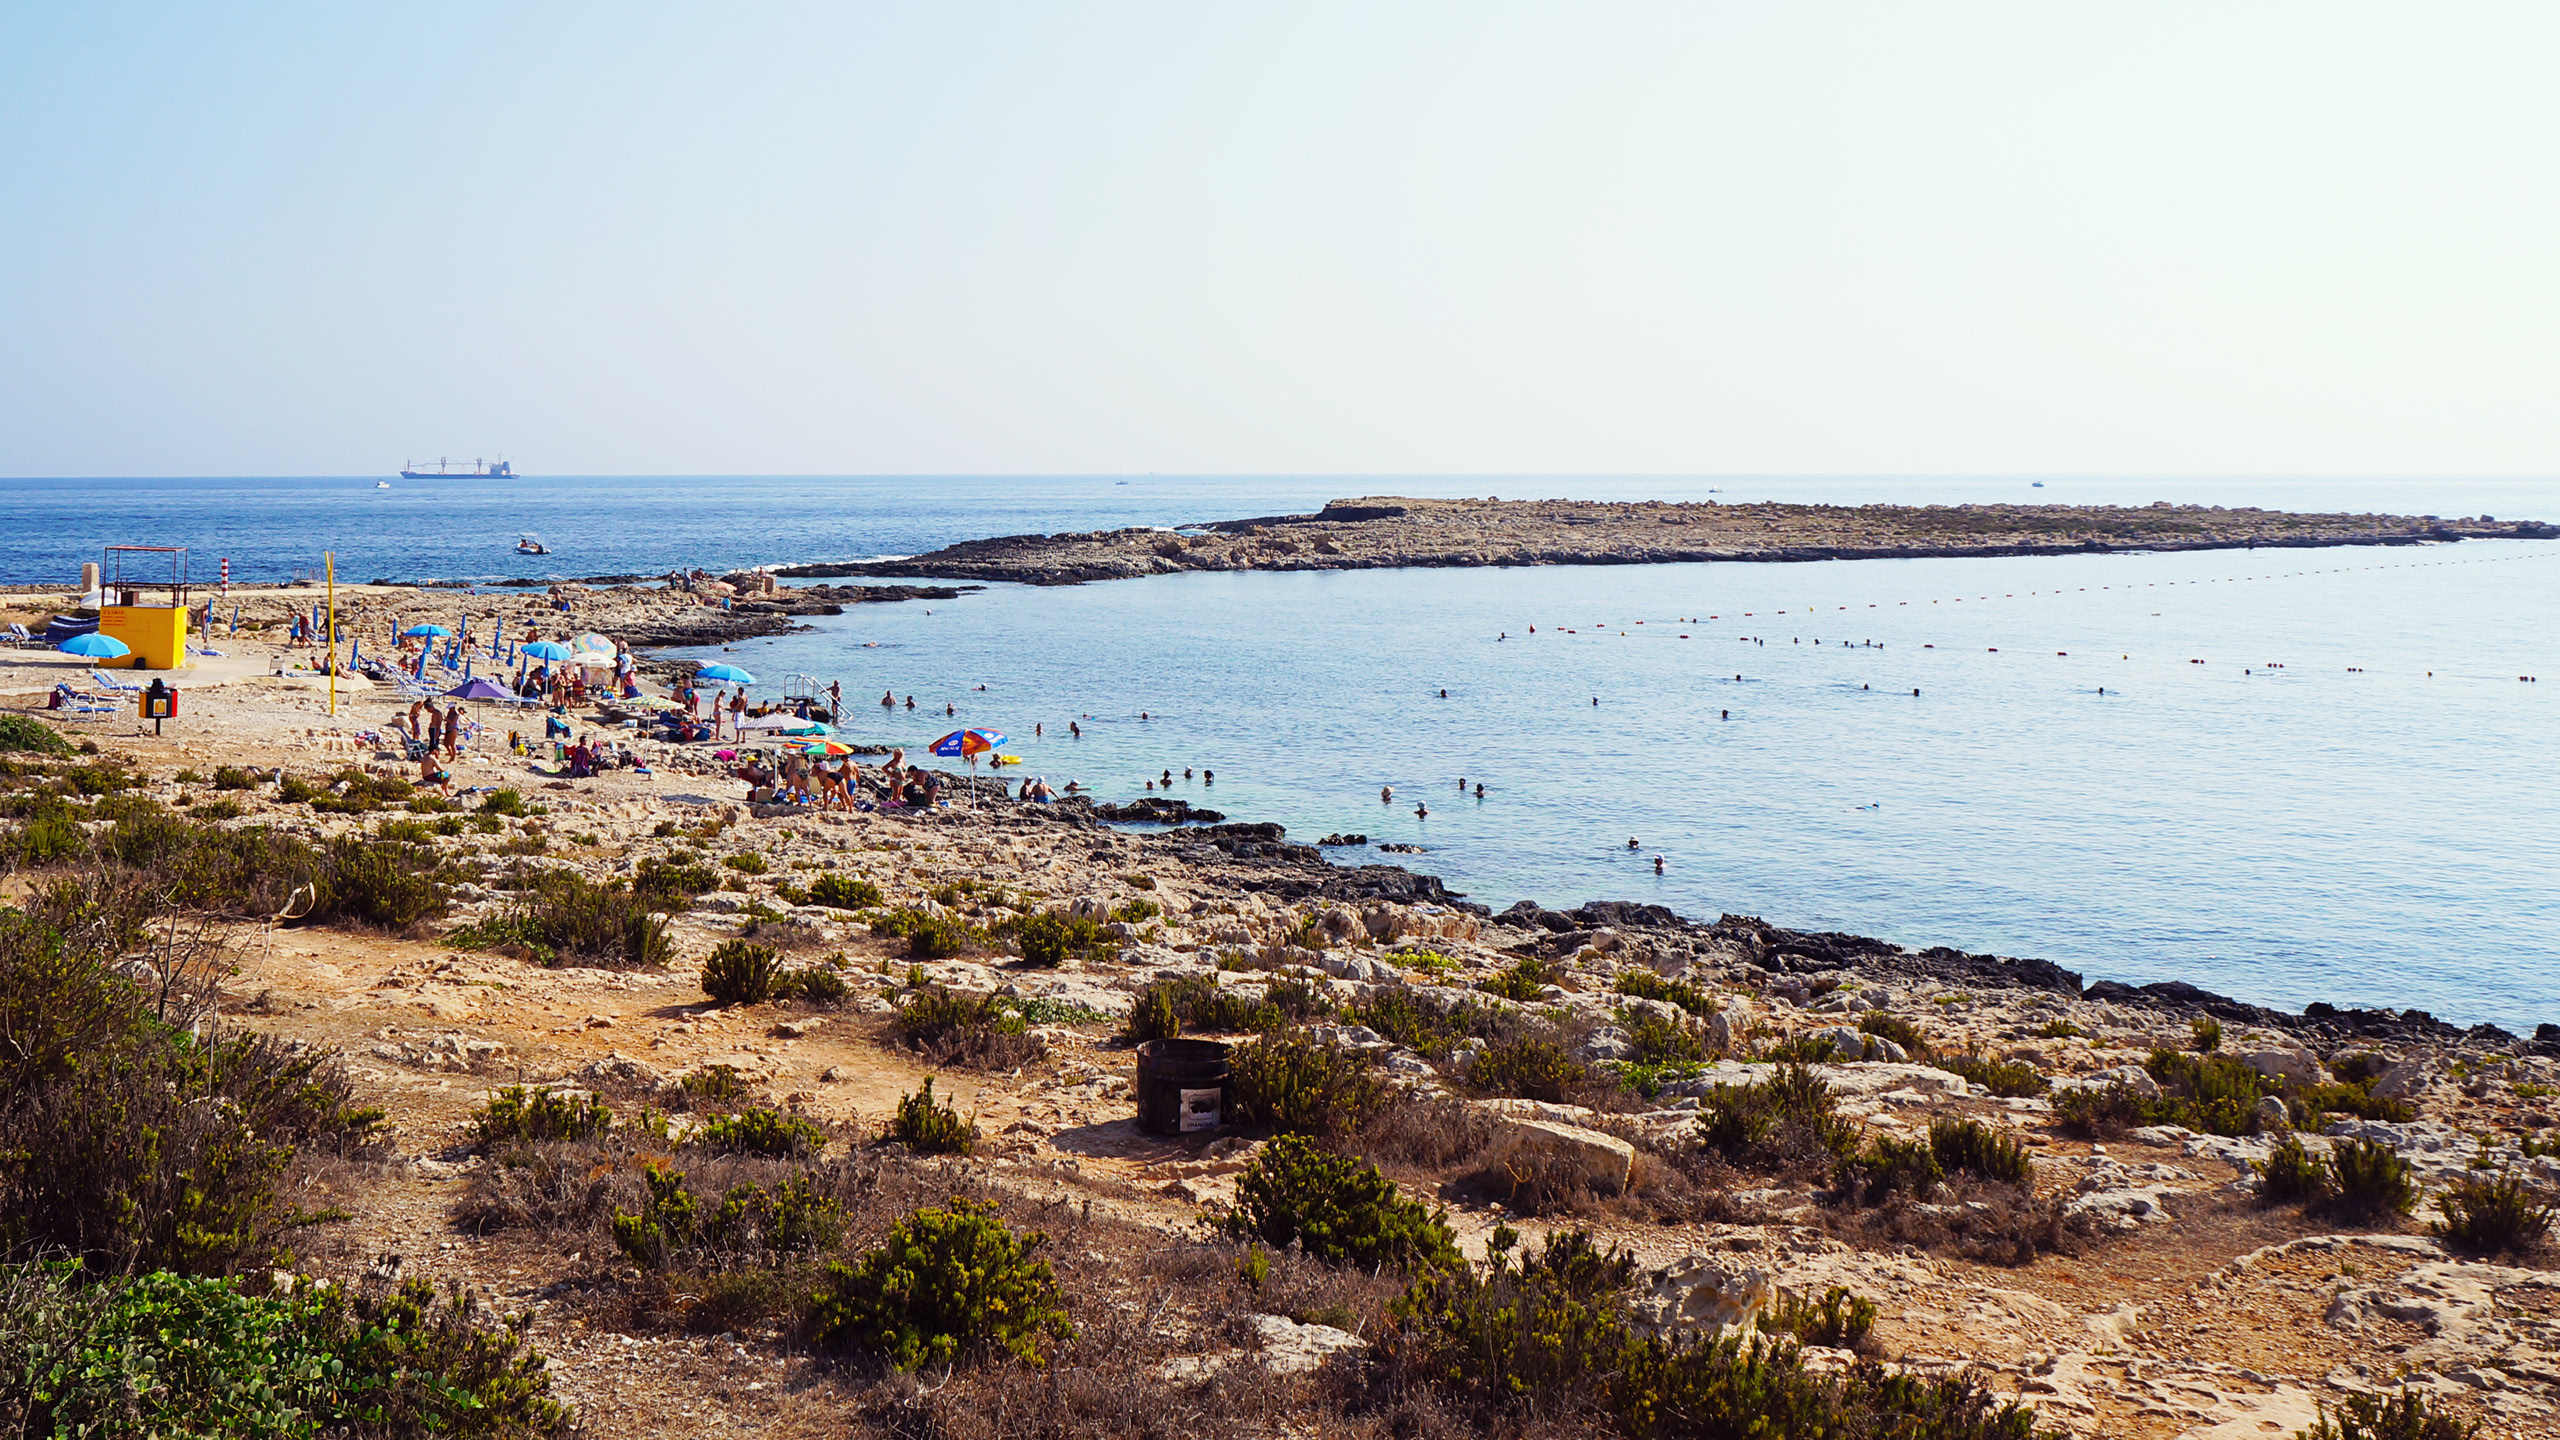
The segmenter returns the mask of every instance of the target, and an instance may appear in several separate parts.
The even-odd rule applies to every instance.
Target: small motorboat
[[[387,480],[377,480],[375,488],[386,490],[392,487]]]
[[[525,535],[519,537],[515,547],[516,553],[527,555],[548,555],[552,552],[535,537]]]

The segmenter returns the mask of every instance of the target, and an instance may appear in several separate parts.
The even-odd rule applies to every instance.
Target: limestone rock
[[[1623,1191],[1632,1173],[1634,1148],[1629,1142],[1597,1130],[1553,1120],[1513,1117],[1506,1119],[1491,1156],[1491,1163],[1526,1174],[1530,1166],[1570,1165],[1578,1167],[1593,1189],[1605,1194]]]
[[[1656,1331],[1682,1331],[1714,1335],[1753,1324],[1774,1293],[1769,1273],[1728,1256],[1690,1255],[1652,1273],[1648,1290],[1636,1300],[1635,1315],[1640,1324]]]
[[[2316,1084],[2322,1080],[2322,1068],[2316,1057],[2306,1050],[2298,1048],[2276,1048],[2253,1052],[2245,1057],[2245,1063],[2262,1076],[2288,1079],[2304,1084]]]
[[[1266,1369],[1278,1375],[1301,1374],[1318,1368],[1335,1355],[1363,1348],[1364,1343],[1355,1335],[1332,1326],[1299,1323],[1282,1316],[1254,1315],[1249,1321],[1260,1342],[1259,1359]]]

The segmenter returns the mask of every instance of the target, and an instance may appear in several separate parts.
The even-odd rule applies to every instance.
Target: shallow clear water
[[[1736,565],[1188,575],[1056,590],[1006,586],[936,605],[871,606],[729,654],[774,689],[793,671],[844,683],[853,735],[916,746],[960,723],[1004,729],[1033,773],[1123,799],[1168,767],[1175,794],[1312,839],[1337,830],[1429,847],[1404,862],[1494,905],[1615,898],[2056,960],[2098,979],[2182,979],[2263,1003],[2387,1005],[2524,1029],[2560,1014],[2560,819],[2548,802],[2560,687],[2516,677],[2560,674],[2547,616],[2560,612],[2560,545],[2504,541],[2403,549]],[[884,687],[925,707],[883,716]],[[1180,779],[1185,766],[1216,771],[1215,787]]]
[[[2268,1004],[2382,1004],[2523,1029],[2560,1018],[2560,824],[2549,795],[2560,730],[2560,544],[2500,542],[2431,547],[1954,560],[1180,576],[1062,589],[999,586],[949,603],[871,606],[732,653],[774,690],[794,670],[841,681],[849,698],[911,692],[931,713],[853,705],[856,735],[917,745],[961,722],[1006,729],[1035,772],[1121,799],[1170,766],[1176,793],[1310,840],[1336,830],[1429,847],[1398,859],[1495,905],[1618,898],[2056,960],[2100,979],[2181,979]],[[0,580],[70,580],[103,543],[187,543],[202,582],[226,554],[243,580],[311,571],[333,546],[344,578],[516,575],[515,533],[542,534],[564,575],[902,554],[989,534],[1160,524],[1292,511],[1361,493],[1859,501],[2183,502],[2560,519],[2560,483],[2506,480],[1804,479],[1139,477],[556,479],[496,482],[0,480]],[[1184,766],[1216,769],[1214,789],[1178,778]]]

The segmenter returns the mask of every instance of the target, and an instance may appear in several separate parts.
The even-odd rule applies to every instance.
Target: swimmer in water
[[[1171,771],[1168,767],[1162,773],[1160,778],[1165,786],[1169,788],[1172,777]]]
[[[956,707],[948,702],[946,704],[946,717],[956,717]]]
[[[1381,793],[1381,803],[1392,803],[1393,799],[1393,795],[1391,786],[1382,786]]]
[[[1044,722],[1035,722],[1035,738],[1043,736],[1045,732],[1044,727]]]
[[[1600,703],[1599,698],[1595,696],[1591,700],[1592,706],[1597,707]]]
[[[1203,784],[1209,784],[1214,782],[1214,770],[1203,769],[1201,778]]]
[[[896,705],[894,694],[889,692],[885,692],[880,703],[882,707],[894,709]]]
[[[905,698],[905,708],[912,711],[916,708],[916,702],[913,696],[910,695]]]
[[[1627,842],[1627,847],[1630,851],[1634,851],[1640,848],[1640,844],[1638,839],[1631,836]]]
[[[1191,767],[1186,767],[1182,777],[1187,780],[1192,779],[1195,773]]]
[[[1483,783],[1479,782],[1474,786],[1474,793],[1476,798],[1480,799],[1484,798],[1485,792],[1485,787]]]
[[[1149,713],[1145,711],[1142,711],[1140,717],[1142,721],[1146,721],[1150,719]]]
[[[1080,738],[1081,734],[1079,723],[1071,720],[1069,728],[1072,736],[1076,738]]]
[[[1720,711],[1720,720],[1729,720],[1730,716],[1729,709]]]
[[[1665,873],[1665,862],[1663,857],[1658,856],[1654,858],[1653,865],[1654,871],[1657,875],[1661,875]]]
[[[1427,819],[1429,812],[1425,804],[1418,803],[1415,809],[1415,814],[1418,819]]]

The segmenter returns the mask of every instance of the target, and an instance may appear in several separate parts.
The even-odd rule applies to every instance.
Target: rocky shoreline
[[[2486,538],[2560,539],[2560,527],[2537,521],[2288,512],[2160,503],[2147,507],[1978,505],[1833,507],[1824,505],[1367,498],[1336,500],[1315,514],[1206,522],[1193,526],[999,537],[967,542],[908,559],[824,567],[786,567],[777,574],[907,576],[1056,585],[1195,571],[1302,571],[1382,568],[1808,561],[1876,558],[1999,557],[2119,551],[2416,544]]]

